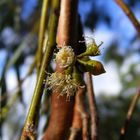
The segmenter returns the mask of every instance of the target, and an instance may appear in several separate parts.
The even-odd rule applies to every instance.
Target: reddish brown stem
[[[72,126],[71,130],[72,130],[70,134],[69,140],[88,140],[89,138],[88,127],[89,121],[89,117],[86,111],[84,100],[85,99],[84,96],[85,90],[84,86],[83,88],[80,87],[77,92],[76,95],[75,105],[74,110],[74,114]],[[81,135],[80,131],[82,130],[82,137],[79,135]]]
[[[88,118],[89,118],[87,113],[84,113],[82,117],[83,123],[82,133],[83,135],[83,140],[89,140],[89,136],[88,127],[88,122],[89,124]]]
[[[63,44],[70,45],[74,48],[76,45],[77,38],[77,34],[76,29],[77,31],[77,6],[78,0],[61,0],[61,9],[60,13],[58,29],[57,40],[58,46],[62,46]]]
[[[77,94],[78,98],[77,96],[77,109],[80,113],[82,120],[82,134],[83,140],[89,140],[88,125],[88,119],[89,117],[86,111],[84,101],[84,96],[85,88],[79,88]]]
[[[128,17],[134,26],[137,31],[139,35],[140,38],[140,24],[136,18],[133,13],[127,5],[121,0],[115,0],[116,2],[121,8]]]
[[[74,100],[68,101],[66,101],[66,97],[62,96],[64,97],[61,96],[58,98],[59,93],[54,93],[52,94],[51,103],[51,114],[49,122],[49,125],[47,129],[46,133],[44,137],[44,140],[61,140],[66,138],[67,137],[69,128],[71,124],[72,119],[73,111]]]
[[[76,96],[74,108],[74,113],[73,117],[74,115],[72,123],[71,132],[69,138],[69,140],[78,140],[76,139],[80,140],[83,138],[79,136],[80,134],[81,129],[82,131],[82,121],[81,114],[78,110],[79,106],[79,94],[76,94]]]
[[[129,125],[131,121],[132,117],[134,113],[134,111],[136,107],[136,105],[140,96],[140,87],[139,87],[137,92],[132,99],[132,100],[129,107],[126,118],[124,125],[121,129],[120,135],[120,139],[118,140],[124,140],[125,139],[125,135]]]
[[[98,118],[96,104],[94,92],[93,87],[92,77],[90,73],[88,72],[86,73],[87,87],[87,95],[89,103],[90,112],[91,122],[91,139],[93,140],[97,140],[98,136]]]

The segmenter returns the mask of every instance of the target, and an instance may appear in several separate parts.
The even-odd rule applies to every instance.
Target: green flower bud
[[[87,47],[86,51],[83,53],[77,56],[79,58],[85,56],[96,56],[101,54],[99,48],[103,43],[102,41],[101,43],[98,47],[97,45],[94,41],[93,43],[89,44]]]
[[[80,70],[84,71],[85,72],[89,72],[94,75],[99,75],[106,72],[105,71],[105,70],[101,62],[93,60],[84,61],[77,59],[77,60],[80,64]]]

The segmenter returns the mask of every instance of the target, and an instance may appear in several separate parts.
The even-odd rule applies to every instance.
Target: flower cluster
[[[57,54],[55,59],[57,63],[57,65],[64,70],[63,73],[55,72],[51,74],[48,74],[47,80],[46,81],[47,89],[52,90],[56,93],[59,93],[59,96],[63,96],[66,95],[66,99],[70,101],[70,97],[74,95],[77,91],[80,86],[80,85],[76,83],[81,83],[80,79],[78,82],[79,77],[77,73],[83,72],[87,72],[87,71],[94,75],[98,75],[104,73],[105,71],[103,65],[98,61],[92,60],[88,57],[91,56],[95,56],[100,55],[100,52],[99,47],[103,44],[97,45],[94,40],[92,43],[88,44],[86,51],[76,56],[75,55],[73,50],[71,46],[69,46],[63,45]],[[74,64],[79,64],[77,65]],[[75,73],[74,71],[75,69]]]
[[[59,66],[62,68],[66,68],[71,65],[74,61],[74,53],[72,48],[70,47],[72,46],[63,46],[56,55],[56,61],[60,62],[59,63]]]
[[[46,83],[48,87],[49,90],[53,90],[54,92],[58,92],[60,96],[66,95],[67,100],[70,100],[70,97],[74,95],[76,92],[79,86],[79,85],[74,82],[71,75],[64,74],[56,72],[55,73],[49,74],[47,78]]]

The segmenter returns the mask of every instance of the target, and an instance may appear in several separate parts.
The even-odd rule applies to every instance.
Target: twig
[[[80,95],[76,94],[76,98],[74,107],[74,111],[72,125],[70,135],[68,140],[76,140],[76,138],[77,138],[79,133],[82,129],[82,120],[80,112],[78,110],[78,105],[77,101],[79,97],[78,96]]]
[[[38,46],[37,57],[37,65],[38,71],[39,71],[41,64],[43,56],[43,49],[42,51],[43,47],[43,43],[45,31],[47,25],[46,24],[47,20],[46,22],[47,13],[48,13],[49,0],[43,0],[42,7],[41,17],[40,21],[39,34]]]
[[[115,0],[116,2],[121,8],[128,17],[134,26],[137,31],[140,37],[140,24],[136,18],[133,13],[127,5],[121,0]]]
[[[89,120],[88,122],[89,117],[86,111],[84,103],[84,96],[85,88],[79,88],[77,93],[78,95],[78,100],[77,98],[78,102],[77,100],[78,104],[78,108],[77,108],[81,115],[82,121],[82,132],[83,140],[89,140],[88,125]]]
[[[18,96],[20,100],[20,101],[24,106],[25,104],[23,98],[23,93],[22,88],[20,83],[21,81],[20,77],[19,66],[15,65],[15,69],[17,77],[18,85],[19,91],[19,95]]]
[[[4,121],[8,116],[9,111],[14,104],[15,104],[19,94],[19,91],[18,91],[9,99],[11,100],[8,100],[7,104],[2,108],[0,108],[0,114],[1,112],[0,119],[0,120]]]
[[[25,77],[19,81],[17,86],[11,90],[10,89],[9,93],[13,93],[14,91],[19,92],[20,88],[20,87],[23,83],[28,77],[29,76],[31,75],[35,67],[36,60],[35,58],[32,64],[31,64],[29,69]],[[8,97],[8,96],[7,92],[4,92],[4,96],[0,97],[0,102],[6,98]]]
[[[83,120],[83,126],[82,130],[83,140],[89,140],[89,138],[88,125],[89,122],[88,119],[89,121],[88,117],[89,119],[88,114],[83,114],[82,118]]]
[[[97,140],[98,138],[98,118],[96,105],[94,92],[93,89],[92,77],[90,73],[88,72],[86,73],[87,87],[87,95],[89,102],[90,113],[91,119],[91,140]]]
[[[82,118],[81,113],[82,115],[80,107],[81,105],[81,100],[80,102],[81,98],[83,103],[83,95],[81,93],[80,95],[78,91],[76,94],[75,100],[74,111],[72,125],[70,135],[68,140],[75,140],[81,136],[78,136],[82,134],[80,132],[82,129]],[[80,97],[81,95],[82,97],[82,98]]]
[[[124,125],[121,129],[120,133],[120,137],[119,140],[124,140],[125,139],[125,135],[131,120],[134,113],[134,111],[136,107],[137,102],[140,96],[140,87],[139,87],[137,92],[134,96],[130,104],[127,114],[126,119]]]
[[[89,140],[88,123],[89,125],[89,116],[87,112],[86,112],[84,100],[85,87],[79,87],[79,88],[76,94],[76,97],[74,109],[74,116],[71,130],[72,130],[69,137],[69,140],[77,140],[79,138],[81,140],[79,137],[81,136],[77,135],[81,133],[79,133],[82,129],[82,139],[85,140]]]
[[[71,132],[68,140],[76,140],[78,133],[80,130],[72,127],[71,130]]]

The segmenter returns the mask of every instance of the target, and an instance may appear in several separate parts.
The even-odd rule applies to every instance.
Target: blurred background
[[[93,77],[94,87],[99,115],[99,132],[101,140],[119,140],[119,132],[124,122],[128,107],[132,98],[140,84],[140,38],[138,38],[137,32],[128,18],[116,3],[114,0],[79,0],[79,5],[78,9],[81,17],[85,36],[87,36],[95,39],[96,43],[99,44],[102,40],[104,43],[101,48],[102,55],[92,58],[103,62],[106,72],[106,73],[96,77]],[[32,74],[27,74],[31,65],[33,65],[36,49],[37,51],[38,33],[38,28],[42,4],[42,0],[0,0],[0,76],[1,80],[0,85],[1,102],[0,133],[1,140],[18,140],[24,123],[31,100],[36,81],[36,70],[33,70]],[[133,140],[140,140],[140,102],[139,100],[126,136],[126,139]],[[125,0],[124,2],[130,7],[139,22],[140,20],[140,0]],[[40,138],[43,132],[43,128],[47,117],[45,113],[42,113],[38,129]]]

